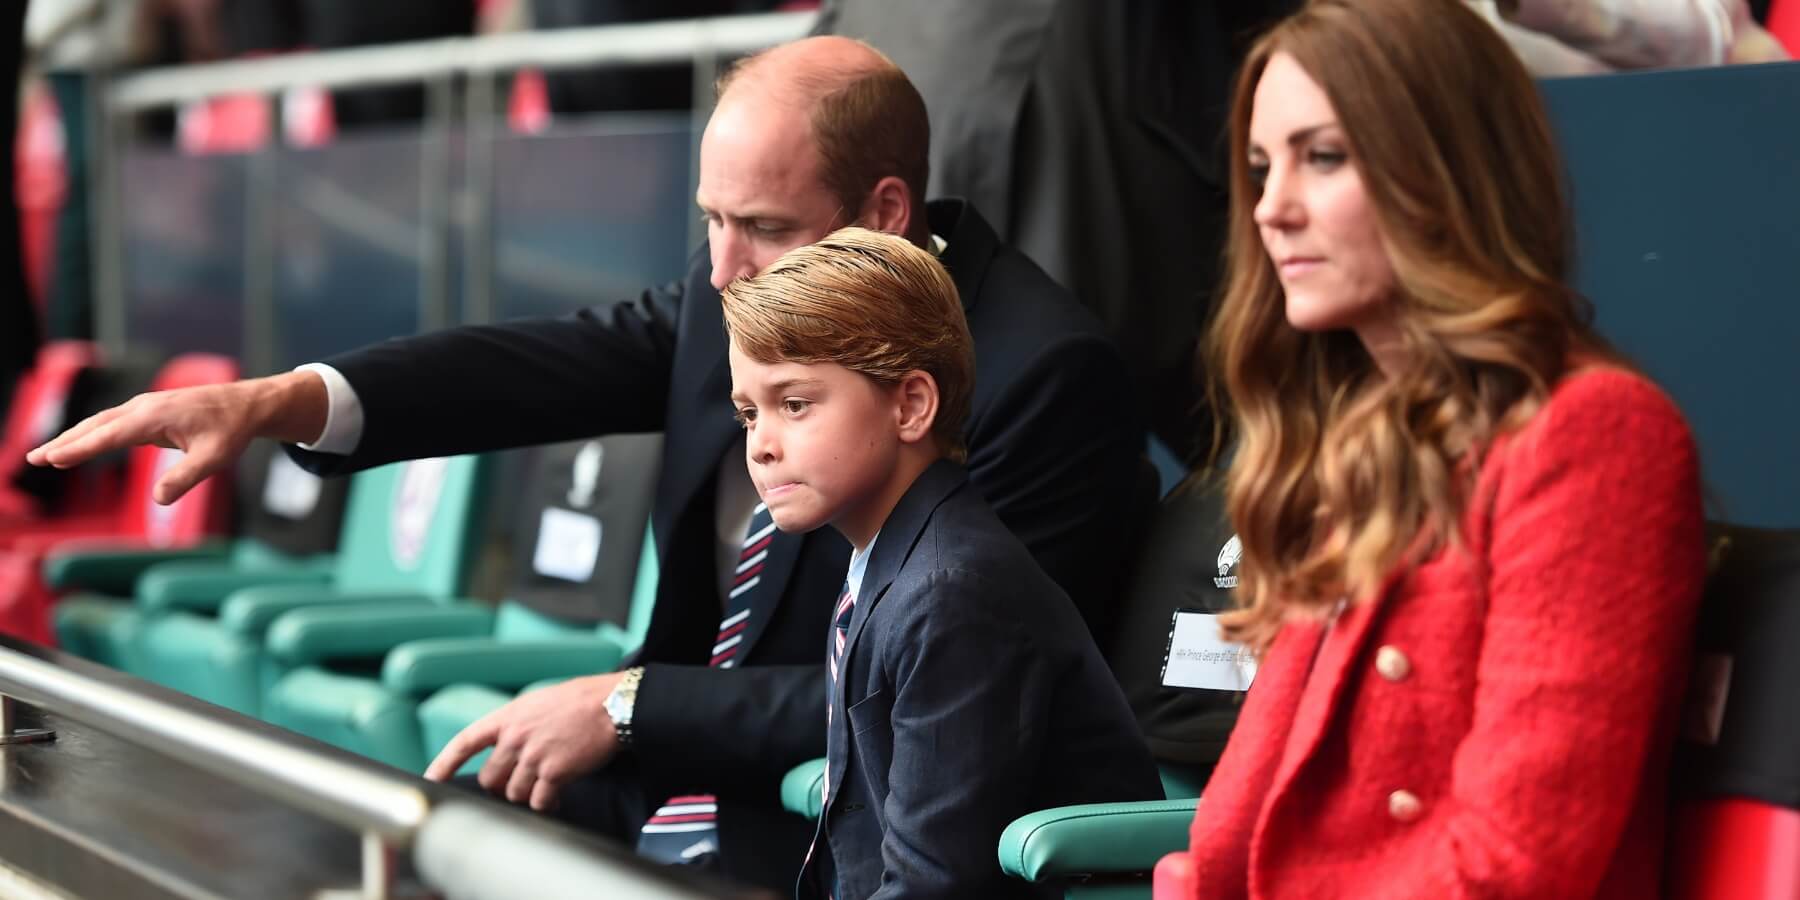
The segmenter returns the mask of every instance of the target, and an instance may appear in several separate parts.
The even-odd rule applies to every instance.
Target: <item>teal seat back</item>
[[[227,562],[230,568],[251,571],[291,566],[303,560],[253,537],[243,537],[231,542]]]
[[[485,457],[470,455],[395,463],[357,474],[351,487],[335,571],[335,588],[341,591],[372,592],[399,591],[451,596],[460,591],[480,536],[482,508],[490,465]]]

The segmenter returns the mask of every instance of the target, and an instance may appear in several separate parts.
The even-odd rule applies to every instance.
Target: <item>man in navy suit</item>
[[[893,236],[850,227],[783,256],[760,275],[732,283],[723,293],[734,403],[745,429],[749,473],[776,526],[789,533],[831,526],[855,548],[827,636],[827,760],[821,821],[798,887],[800,897],[1029,897],[1035,888],[1003,876],[994,851],[1004,827],[1017,816],[1054,805],[1162,799],[1159,777],[1124,697],[1071,602],[967,482],[961,428],[973,373],[971,342],[954,284],[932,255]]]
[[[30,454],[33,462],[68,466],[114,446],[156,441],[189,451],[155,488],[164,502],[227,463],[253,435],[303,443],[302,462],[320,473],[341,474],[394,461],[635,432],[665,432],[664,453],[652,518],[662,577],[647,638],[628,668],[525,694],[460,737],[429,772],[443,778],[485,743],[496,747],[480,777],[488,789],[670,857],[647,845],[678,836],[677,859],[716,847],[727,875],[784,888],[812,830],[778,803],[781,774],[824,750],[824,723],[816,713],[827,675],[817,653],[851,550],[830,530],[749,540],[762,532],[731,406],[718,288],[850,222],[897,235],[935,251],[958,285],[979,355],[970,415],[964,427],[971,483],[1080,607],[1098,639],[1106,629],[1133,521],[1143,427],[1119,357],[1090,314],[959,200],[923,201],[928,133],[923,102],[902,72],[860,42],[828,37],[798,41],[753,58],[729,74],[701,145],[699,200],[710,235],[683,281],[565,317],[458,328],[380,343],[290,373],[223,386],[143,396],[98,416]]]

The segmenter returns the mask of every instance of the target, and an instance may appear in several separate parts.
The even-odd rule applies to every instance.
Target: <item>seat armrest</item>
[[[42,565],[45,584],[56,591],[82,590],[122,597],[131,595],[140,576],[154,565],[176,561],[224,560],[229,555],[229,543],[212,542],[187,549],[158,549],[121,546],[115,547],[98,546],[86,549],[59,550],[49,554]]]
[[[332,575],[328,569],[307,563],[298,563],[292,566],[247,569],[228,563],[204,562],[170,562],[155,566],[145,572],[137,584],[134,601],[143,609],[161,611],[216,612],[228,596],[245,588],[268,585],[300,585],[322,588],[329,584]]]
[[[467,602],[449,606],[331,606],[299,608],[282,614],[268,626],[266,648],[278,661],[295,666],[335,659],[383,657],[392,649],[409,641],[432,638],[485,636],[492,632],[494,615],[491,608]]]
[[[222,627],[234,633],[260,639],[275,619],[287,611],[318,606],[430,606],[437,601],[430,595],[404,592],[344,593],[325,586],[309,584],[261,585],[241,589],[226,597],[220,607],[219,620]]]
[[[400,645],[389,654],[382,668],[383,685],[402,694],[421,695],[453,684],[472,683],[512,691],[544,679],[577,677],[612,671],[618,666],[625,652],[618,641],[597,635],[503,641],[486,638],[441,638],[413,641]]]
[[[780,795],[783,807],[789,811],[816,822],[821,813],[823,804],[822,783],[825,775],[826,759],[820,758],[803,763],[790,770],[783,778],[780,788]]]
[[[1052,808],[1031,813],[1012,822],[1003,832],[998,850],[1002,869],[1009,875],[1036,882],[1086,875],[1150,874],[1163,855],[1188,848],[1189,831],[1198,801],[1191,799],[1091,804]]]

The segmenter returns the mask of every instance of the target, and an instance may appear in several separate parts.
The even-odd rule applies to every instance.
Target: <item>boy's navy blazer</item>
[[[746,847],[768,871],[767,883],[790,883],[811,826],[779,808],[779,779],[793,766],[823,753],[825,666],[818,649],[847,568],[850,545],[829,528],[774,539],[735,669],[707,669],[720,611],[715,575],[715,473],[742,433],[734,417],[720,301],[703,244],[684,279],[628,301],[555,317],[456,328],[393,340],[327,359],[353,386],[366,413],[362,440],[349,457],[289,451],[316,473],[339,474],[400,460],[572,440],[613,433],[663,432],[666,436],[652,519],[661,571],[652,620],[637,661],[647,666],[634,717],[635,753],[653,792],[718,794],[722,850],[730,858]],[[976,379],[966,431],[970,479],[1099,630],[1108,626],[1133,523],[1148,515],[1134,497],[1144,431],[1121,358],[1092,315],[1026,257],[1003,243],[978,213],[959,199],[929,203],[931,230],[948,241],[941,259],[959,290],[976,348]]]
[[[1006,878],[998,867],[998,841],[1007,823],[1034,810],[1071,804],[1162,799],[1161,782],[1133,714],[1072,603],[971,487],[961,466],[941,460],[921,474],[888,517],[875,541],[849,625],[839,678],[829,693],[827,799],[811,859],[798,884],[800,897],[824,896],[816,863],[829,848],[836,870],[836,898],[1010,897],[1059,896],[1060,890]]]

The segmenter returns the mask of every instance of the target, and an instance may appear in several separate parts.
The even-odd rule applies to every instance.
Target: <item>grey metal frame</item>
[[[437,40],[152,70],[103,82],[98,127],[91,128],[96,262],[96,332],[105,347],[120,352],[129,339],[126,310],[119,160],[129,138],[125,123],[133,113],[228,93],[259,92],[273,98],[276,92],[297,87],[339,88],[404,83],[427,85],[427,115],[421,142],[420,329],[429,330],[459,321],[481,323],[493,318],[493,148],[500,76],[522,68],[555,69],[693,62],[695,72],[693,106],[697,134],[712,109],[712,84],[721,60],[754,52],[810,33],[816,14],[795,12],[694,19]],[[258,151],[248,185],[249,234],[246,240],[243,361],[247,374],[264,374],[274,366],[274,193],[279,146]],[[452,195],[448,167],[454,140],[465,141],[467,166],[465,195]],[[453,218],[460,216],[465,226],[462,272],[451,273],[448,250]],[[459,274],[465,289],[463,316],[454,316],[449,302],[451,279]],[[453,128],[457,81],[463,82],[464,129]]]
[[[393,894],[392,849],[411,849],[415,867],[429,886],[456,900],[499,900],[526,895],[532,898],[628,896],[645,900],[695,900],[710,895],[649,867],[605,859],[573,841],[560,841],[472,803],[451,801],[435,804],[413,778],[351,763],[233,724],[222,715],[211,715],[133,691],[122,679],[102,680],[56,664],[53,653],[16,650],[10,639],[0,639],[0,745],[16,732],[15,700],[106,732],[141,747],[182,761],[362,834],[362,896],[368,900],[385,900]]]

